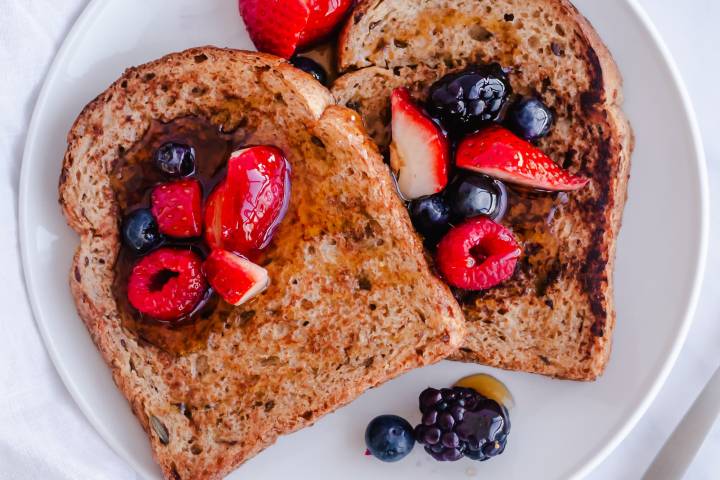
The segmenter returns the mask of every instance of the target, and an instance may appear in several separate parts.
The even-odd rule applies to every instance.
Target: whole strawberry
[[[239,0],[239,8],[250,36],[256,48],[260,51],[277,55],[284,58],[289,59],[296,50],[309,46],[325,39],[342,21],[352,4],[352,0]]]

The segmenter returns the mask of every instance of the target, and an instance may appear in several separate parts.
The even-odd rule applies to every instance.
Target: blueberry
[[[148,252],[161,243],[162,239],[156,220],[149,209],[144,208],[133,211],[124,219],[122,227],[122,236],[124,244],[134,252],[138,254],[143,254]]]
[[[508,114],[507,120],[512,131],[521,137],[531,141],[536,140],[548,134],[553,122],[553,115],[550,109],[544,105],[542,101],[533,97],[528,97],[519,101],[513,106]]]
[[[450,228],[450,208],[443,195],[437,194],[432,196],[422,197],[411,202],[409,208],[412,222],[416,230],[422,235],[431,243],[439,241]]]
[[[365,434],[365,439],[366,445],[371,454],[382,461],[389,462],[395,462],[405,457],[413,449],[415,442],[412,426],[403,418],[393,415],[383,415],[375,418],[368,425]]]
[[[185,177],[193,174],[196,168],[195,161],[195,149],[187,145],[171,142],[169,142],[162,145],[155,153],[154,159],[156,165],[161,171],[170,176],[177,177]]]
[[[427,103],[427,108],[430,114],[439,119],[445,128],[451,135],[456,136],[478,130],[486,123],[498,120],[505,104],[511,92],[511,87],[504,70],[497,64],[471,66],[463,71],[447,75],[431,86]]]
[[[320,64],[308,57],[294,56],[289,60],[295,67],[308,73],[314,77],[318,82],[324,85],[327,85],[328,79],[326,71]]]
[[[446,193],[454,220],[461,221],[482,215],[489,217],[494,221],[500,220],[504,215],[507,209],[507,191],[503,183],[484,175],[476,174],[461,174],[450,185]]]

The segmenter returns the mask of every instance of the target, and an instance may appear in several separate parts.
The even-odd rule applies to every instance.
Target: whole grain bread
[[[501,286],[479,295],[459,295],[469,330],[463,346],[453,355],[455,359],[571,379],[592,380],[602,373],[609,357],[615,320],[613,297],[613,270],[615,247],[625,201],[633,139],[632,132],[621,110],[621,76],[609,52],[587,20],[567,0],[365,0],[360,2],[341,34],[338,47],[339,71],[345,74],[336,80],[332,90],[338,102],[361,113],[370,134],[384,151],[390,142],[390,93],[394,87],[406,86],[419,101],[425,98],[431,84],[446,74],[460,70],[470,64],[496,62],[510,70],[509,77],[516,94],[539,96],[555,112],[557,121],[549,136],[540,142],[540,147],[565,168],[593,179],[589,186],[573,194],[511,192],[511,208],[503,223],[508,224],[521,242],[525,253],[513,278]]]
[[[462,314],[447,288],[431,274],[375,144],[367,137],[355,112],[334,105],[330,93],[309,76],[280,59],[264,54],[205,47],[184,51],[129,70],[84,109],[70,131],[60,182],[60,202],[68,223],[81,236],[69,281],[81,317],[108,365],[117,384],[150,437],[153,453],[166,479],[218,479],[286,433],[305,427],[372,387],[413,368],[436,362],[458,349],[464,332]],[[203,117],[225,131],[242,131],[247,144],[273,144],[284,150],[292,166],[292,197],[289,211],[276,235],[265,262],[272,285],[254,301],[232,310],[219,330],[211,332],[204,346],[185,355],[175,355],[139,338],[122,324],[113,290],[114,267],[119,251],[119,209],[109,177],[121,156],[141,140],[153,121],[167,122],[185,116]]]

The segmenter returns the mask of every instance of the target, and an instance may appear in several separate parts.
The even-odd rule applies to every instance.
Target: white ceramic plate
[[[647,19],[630,0],[577,0],[578,7],[590,18],[616,57],[625,78],[626,109],[637,135],[628,203],[618,250],[616,278],[618,322],[612,359],[604,378],[590,384],[556,381],[533,375],[495,371],[477,366],[446,362],[413,372],[369,392],[350,405],[320,420],[315,426],[286,437],[238,469],[231,478],[311,478],[322,479],[411,478],[415,480],[472,476],[510,479],[555,479],[583,475],[600,462],[623,438],[642,415],[666,378],[686,335],[697,298],[706,248],[708,199],[705,168],[699,138],[687,97],[666,51]],[[236,0],[95,0],[90,4],[66,40],[51,69],[37,103],[26,144],[20,191],[21,244],[26,278],[35,317],[57,370],[84,413],[113,449],[146,478],[158,478],[147,439],[118,390],[77,315],[66,283],[71,258],[78,241],[59,212],[56,188],[68,129],[81,108],[120,75],[124,69],[188,47],[207,44],[239,48],[252,47],[236,12]],[[446,385],[458,378],[479,371],[490,371],[508,384],[517,401],[508,449],[504,455],[483,464],[465,460],[451,464],[432,463],[420,447],[397,464],[384,464],[364,455],[363,434],[367,421],[377,414],[396,413],[417,422],[416,397],[427,385]]]

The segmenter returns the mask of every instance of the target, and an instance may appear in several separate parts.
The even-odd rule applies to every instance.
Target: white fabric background
[[[27,303],[19,257],[17,234],[17,191],[25,134],[37,94],[49,65],[64,36],[88,0],[0,0],[0,266],[0,438],[0,480],[21,479],[55,480],[66,479],[136,479],[135,473],[116,456],[87,422],[66,391],[46,354]],[[640,476],[720,361],[720,252],[717,240],[720,233],[720,208],[712,212],[712,234],[708,272],[695,322],[679,361],[658,398],[633,432],[598,470],[591,475],[590,479],[634,479]],[[720,192],[720,173],[717,163],[720,159],[720,33],[717,21],[720,16],[720,3],[716,0],[639,0],[656,24],[679,65],[692,97],[703,131],[711,178],[711,192]],[[720,479],[720,427],[718,423],[688,474],[689,479]],[[561,448],[563,439],[554,439]]]

